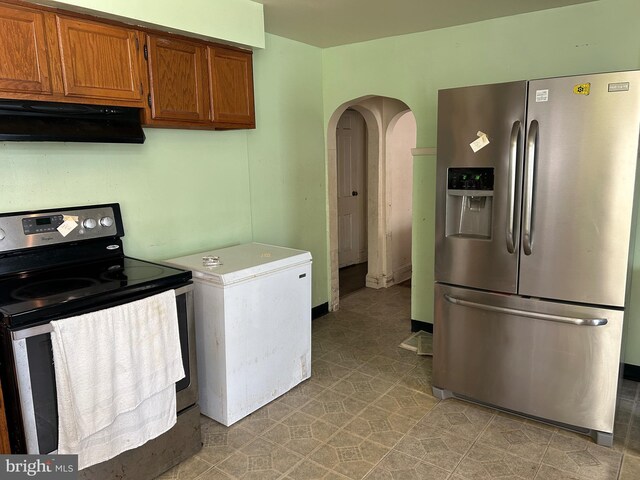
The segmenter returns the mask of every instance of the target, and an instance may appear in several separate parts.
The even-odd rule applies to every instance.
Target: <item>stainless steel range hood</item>
[[[140,112],[138,108],[75,104],[40,102],[17,100],[0,100],[0,141],[30,141],[116,143],[144,143],[145,137],[140,121]]]

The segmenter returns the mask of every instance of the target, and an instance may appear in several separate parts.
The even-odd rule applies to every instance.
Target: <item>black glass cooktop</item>
[[[182,285],[190,280],[191,272],[128,257],[119,257],[95,262],[67,266],[60,268],[49,268],[34,272],[9,276],[0,280],[0,309],[4,322],[13,327],[39,324],[58,318],[101,308],[106,308],[107,304],[115,304],[134,300],[136,296],[141,294],[148,295],[154,290],[162,290]]]

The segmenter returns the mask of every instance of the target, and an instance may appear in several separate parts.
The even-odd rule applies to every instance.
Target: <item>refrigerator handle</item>
[[[553,315],[549,313],[543,313],[533,312],[526,310],[522,310],[515,308],[498,307],[494,305],[489,305],[482,303],[471,302],[460,298],[453,297],[450,295],[443,296],[447,302],[464,307],[476,308],[480,310],[485,310],[490,312],[505,313],[508,315],[514,315],[521,317],[533,318],[537,320],[544,320],[548,322],[566,323],[583,327],[598,327],[608,324],[607,318],[588,318],[566,317],[563,315]]]
[[[513,124],[510,137],[509,155],[508,186],[508,213],[506,235],[507,250],[512,255],[515,251],[514,231],[515,225],[515,198],[517,170],[517,162],[518,148],[521,132],[521,122],[516,120]]]
[[[525,177],[524,204],[523,219],[523,248],[525,255],[531,255],[532,251],[532,217],[534,178],[536,155],[536,145],[538,137],[538,124],[537,120],[533,120],[530,125],[527,140],[527,147]]]
[[[448,302],[453,304],[487,311],[507,314],[541,320],[574,325],[579,326],[605,326],[609,321],[605,318],[580,318],[541,313],[523,310],[496,306],[473,302],[461,299],[445,294],[444,297]]]

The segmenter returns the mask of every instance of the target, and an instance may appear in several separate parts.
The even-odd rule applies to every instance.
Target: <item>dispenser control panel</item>
[[[448,190],[493,190],[494,186],[494,168],[486,168],[448,168]]]
[[[479,240],[491,240],[493,220],[494,169],[490,167],[453,167],[448,169],[447,176],[446,227],[446,236]]]

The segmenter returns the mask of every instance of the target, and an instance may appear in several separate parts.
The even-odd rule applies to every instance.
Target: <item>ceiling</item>
[[[332,0],[253,0],[264,5],[265,30],[269,33],[323,48],[392,36],[430,30],[541,10],[595,1],[593,0]]]

